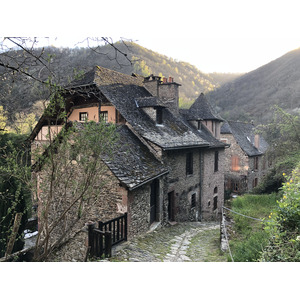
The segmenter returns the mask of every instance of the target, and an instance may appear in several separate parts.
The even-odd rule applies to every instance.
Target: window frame
[[[88,121],[88,112],[84,111],[86,112],[79,112],[79,120],[80,122],[84,122]]]
[[[106,123],[108,123],[108,111],[100,111],[100,120],[102,120]]]
[[[186,154],[186,175],[193,175],[193,152],[189,152],[187,153]]]
[[[214,172],[218,172],[219,170],[219,151],[215,151],[214,156]]]

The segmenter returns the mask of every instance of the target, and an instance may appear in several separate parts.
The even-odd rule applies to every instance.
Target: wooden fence
[[[100,258],[111,257],[112,247],[113,246],[123,241],[127,241],[127,212],[124,215],[108,221],[104,222],[98,221],[98,228],[95,228],[96,224],[92,224],[88,225],[88,237],[90,252],[90,256]]]

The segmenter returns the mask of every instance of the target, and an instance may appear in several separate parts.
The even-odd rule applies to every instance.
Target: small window
[[[106,123],[108,123],[108,111],[102,111],[101,110],[100,115],[101,120],[102,120]]]
[[[79,115],[79,121],[80,121],[84,122],[88,120],[88,113],[86,112],[80,112]]]
[[[193,174],[193,154],[194,153],[191,152],[187,153],[186,158],[186,174],[189,175]]]
[[[258,161],[259,158],[258,157],[254,157],[254,169],[257,170],[258,170],[258,163],[259,159]]]
[[[156,124],[162,124],[163,122],[163,111],[161,107],[157,107],[159,108],[156,108]]]
[[[215,155],[214,166],[214,172],[217,172],[218,170],[218,166],[219,156],[219,152],[217,151],[215,151]]]
[[[217,194],[218,192],[218,188],[216,186],[214,189],[214,194]]]
[[[253,181],[252,186],[253,184],[253,188],[255,188],[258,184],[258,178],[255,178]]]
[[[201,121],[197,121],[197,128],[200,132],[202,128],[201,125],[202,125]]]
[[[196,193],[194,193],[193,195],[192,193],[191,200],[191,208],[195,208],[196,206]]]
[[[213,200],[214,200],[214,205],[213,210],[216,210],[217,209],[218,197],[219,196],[215,196]]]
[[[238,171],[240,170],[239,163],[239,156],[235,155],[233,157],[232,155],[231,162],[231,167],[232,171]]]

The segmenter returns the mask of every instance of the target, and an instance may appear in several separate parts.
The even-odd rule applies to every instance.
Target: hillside
[[[63,84],[67,83],[72,77],[75,69],[78,71],[88,71],[92,66],[98,65],[118,71],[126,74],[137,73],[146,76],[152,74],[168,77],[169,76],[173,77],[176,82],[182,85],[180,89],[180,103],[181,107],[189,107],[201,92],[209,92],[221,85],[223,83],[239,75],[231,74],[218,74],[220,73],[207,74],[203,73],[195,67],[188,63],[175,60],[142,47],[134,43],[118,43],[114,44],[127,56],[122,55],[109,46],[103,46],[93,51],[87,48],[73,48],[75,49],[49,47],[45,49],[43,56],[51,58],[48,70],[43,66],[30,62],[30,58],[26,58],[30,72],[35,72],[40,78],[46,80],[51,69],[52,75],[55,74],[56,82]],[[38,100],[47,98],[47,91],[38,82],[34,82],[32,79],[14,75],[13,79],[4,74],[4,68],[0,69],[0,104],[9,112],[9,116],[16,112],[22,111],[31,112],[34,104]],[[13,52],[0,54],[12,57],[21,57],[25,53],[21,51],[15,51]]]
[[[270,108],[274,105],[277,105],[291,113],[300,112],[300,48],[286,54],[279,58],[222,86],[211,92],[207,93],[207,97],[217,109],[221,116],[227,119],[238,120],[253,120],[264,123],[270,119],[272,112]]]

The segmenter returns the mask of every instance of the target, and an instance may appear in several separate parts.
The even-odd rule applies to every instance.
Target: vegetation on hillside
[[[97,65],[112,69],[127,74],[136,73],[145,76],[152,74],[164,77],[173,77],[175,81],[181,85],[180,92],[181,106],[185,108],[189,107],[201,92],[207,92],[211,91],[237,74],[221,74],[217,73],[205,74],[189,63],[177,61],[173,59],[142,47],[134,43],[128,43],[117,42],[114,44],[120,52],[116,52],[115,48],[107,44],[92,49],[87,47],[65,48],[48,47],[43,49],[41,48],[33,48],[32,51],[40,60],[37,60],[27,54],[22,50],[14,50],[0,53],[0,62],[6,63],[13,61],[13,67],[18,62],[26,61],[26,72],[33,74],[35,79],[29,76],[25,76],[19,72],[15,72],[12,77],[0,64],[0,103],[7,112],[9,126],[19,121],[19,113],[27,115],[31,113],[36,114],[36,121],[39,116],[34,112],[34,104],[38,101],[48,99],[49,95],[48,89],[41,83],[46,81],[49,76],[55,76],[57,83],[63,85],[69,82],[74,76],[74,71],[86,71]]]
[[[259,126],[259,133],[264,135],[270,146],[267,153],[268,159],[272,164],[268,174],[254,191],[256,193],[270,193],[278,191],[284,181],[283,173],[291,174],[292,170],[295,168],[300,160],[300,121],[299,117],[288,113],[276,105],[272,110],[273,116],[271,121],[266,125]]]
[[[290,113],[299,113],[300,107],[300,102],[299,98],[300,92],[300,48],[292,51],[277,59],[222,86],[207,95],[213,105],[217,107],[222,117],[232,120],[249,121],[253,120],[258,123],[267,123],[272,117],[272,112],[268,109],[272,106],[277,105],[283,109]]]

